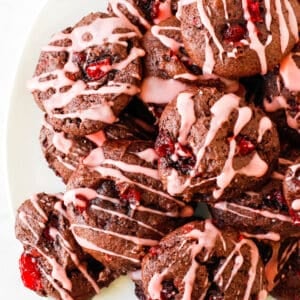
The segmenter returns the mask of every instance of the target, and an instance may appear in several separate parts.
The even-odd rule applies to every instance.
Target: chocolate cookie
[[[161,178],[167,191],[172,195],[180,195],[189,201],[193,195],[201,194],[212,195],[210,201],[229,199],[237,196],[243,191],[259,186],[267,179],[277,160],[279,152],[279,142],[276,129],[268,117],[259,109],[251,105],[247,106],[242,98],[232,93],[226,94],[214,88],[201,88],[186,91],[179,94],[177,98],[168,104],[164,111],[160,120],[158,137],[156,141],[156,150],[160,158],[158,166]]]
[[[102,148],[97,148],[84,160],[85,166],[81,166],[71,178],[68,185],[68,191],[64,197],[70,219],[72,231],[78,242],[85,250],[105,265],[114,270],[118,270],[124,274],[140,268],[141,260],[151,246],[157,245],[162,237],[184,222],[180,217],[190,217],[193,213],[193,209],[164,192],[156,168],[156,154],[152,148],[154,143],[143,141],[123,141],[106,141]]]
[[[283,190],[286,201],[290,209],[290,214],[294,220],[295,224],[296,224],[300,225],[300,158],[298,158],[294,163],[289,166],[286,172],[285,177],[283,183]],[[298,226],[299,227],[299,231],[300,231],[300,227]]]
[[[69,299],[80,300],[89,299],[100,291],[101,288],[107,286],[116,276],[90,256],[84,253],[73,237],[69,227],[69,223],[66,217],[66,213],[65,208],[61,200],[62,195],[49,195],[41,193],[33,196],[22,204],[18,210],[16,218],[16,237],[22,242],[24,249],[19,262],[21,277],[25,286],[42,296],[48,296],[57,299]]]
[[[272,70],[281,60],[284,56],[288,54],[298,40],[298,29],[296,13],[300,11],[300,5],[297,0],[287,1],[271,1],[273,2],[251,0],[233,1],[213,1],[209,0],[201,1],[192,0],[190,1],[180,1],[177,15],[181,22],[182,33],[186,49],[190,56],[199,66],[203,68],[204,73],[214,73],[218,75],[230,78],[234,78],[254,75],[259,73],[266,74],[268,70]]]
[[[282,135],[290,137],[293,142],[300,143],[300,89],[298,81],[300,74],[300,43],[298,43],[290,54],[285,57],[280,64],[280,66],[268,74],[264,77],[265,87],[265,95],[263,103],[263,107],[267,114],[278,126],[279,131]]]
[[[106,126],[103,130],[97,132],[86,136],[74,136],[54,129],[52,125],[45,120],[42,128],[40,132],[40,142],[45,157],[50,167],[54,170],[56,174],[62,178],[64,183],[67,183],[70,177],[83,159],[87,157],[91,150],[97,147],[101,147],[105,140],[114,139],[126,139],[130,140],[137,139],[142,139],[149,140],[153,139],[156,131],[155,127],[136,116],[129,114],[127,111],[121,114],[119,121],[111,125]],[[136,101],[133,102],[137,105]]]
[[[117,117],[130,101],[131,97],[139,92],[139,88],[141,73],[140,57],[144,56],[144,51],[139,47],[138,35],[129,23],[125,22],[118,18],[101,13],[92,13],[84,18],[72,28],[68,28],[62,32],[54,35],[48,46],[43,48],[34,76],[29,85],[34,97],[40,108],[47,112],[47,120],[57,130],[61,130],[67,133],[81,136],[96,132],[101,129],[107,124],[111,124],[116,121]]]
[[[230,226],[238,230],[254,234],[266,234],[270,232],[275,233],[283,239],[292,236],[300,237],[300,230],[297,224],[297,219],[291,213],[288,203],[283,191],[283,184],[285,177],[286,170],[292,166],[293,160],[289,160],[283,157],[281,157],[277,166],[267,183],[263,187],[243,192],[240,196],[221,202],[213,204],[209,204],[210,211],[216,223],[220,228]],[[292,154],[296,156],[299,150],[296,149],[286,152],[289,158],[293,159]]]
[[[195,222],[189,223],[171,233],[160,241],[159,246],[151,248],[149,252],[143,260],[142,267],[142,276],[144,292],[149,299],[245,299],[255,299],[260,296],[262,300],[266,298],[265,281],[262,262],[259,256],[258,249],[254,242],[249,239],[241,238],[237,232],[225,231],[219,231],[209,219],[204,222]]]

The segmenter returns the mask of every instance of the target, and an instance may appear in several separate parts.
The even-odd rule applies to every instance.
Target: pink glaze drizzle
[[[177,109],[179,114],[181,118],[178,141],[181,144],[185,145],[187,142],[187,136],[189,135],[192,125],[196,122],[196,118],[194,108],[193,93],[189,93],[185,92],[186,93],[180,93],[177,98]]]
[[[182,91],[186,90],[187,86],[186,84],[176,80],[172,79],[167,79],[167,80],[156,77],[147,77],[143,80],[141,88],[141,92],[139,96],[145,103],[164,104],[168,103],[176,97]]]

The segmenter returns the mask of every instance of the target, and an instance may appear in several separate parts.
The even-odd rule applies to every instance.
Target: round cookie
[[[286,201],[290,209],[290,214],[294,220],[295,224],[296,224],[300,225],[300,158],[298,158],[293,164],[289,166],[286,172],[285,177],[283,183],[283,190]],[[300,228],[298,225],[299,230],[300,232]]]
[[[256,299],[256,297],[262,297],[258,299],[265,299],[267,294],[265,290],[265,278],[263,272],[263,267],[258,250],[254,242],[249,239],[244,238],[240,239],[239,233],[228,231],[220,231],[214,226],[210,220],[201,222],[197,221],[187,224],[171,233],[161,240],[158,246],[151,248],[149,252],[143,260],[142,267],[143,290],[149,299]]]
[[[78,243],[95,258],[113,270],[117,270],[124,274],[140,268],[142,258],[150,247],[158,244],[161,238],[184,222],[186,218],[193,215],[193,209],[164,192],[156,168],[156,154],[152,148],[154,143],[143,141],[123,141],[106,141],[102,148],[97,148],[83,161],[84,165],[78,168],[77,172],[72,175],[68,185],[68,191],[64,196],[71,224],[71,229]]]
[[[181,22],[182,33],[186,49],[192,59],[202,68],[204,73],[214,73],[220,76],[231,78],[243,77],[254,75],[259,73],[266,74],[268,70],[272,70],[281,60],[284,56],[288,54],[298,40],[298,28],[296,12],[300,11],[300,5],[297,0],[287,1],[265,1],[247,0],[235,1],[231,0],[221,1],[203,0],[205,1],[188,0],[184,0],[179,3],[179,7],[177,15]]]
[[[22,281],[25,286],[42,296],[48,296],[55,299],[67,299],[82,300],[89,299],[100,291],[101,288],[106,286],[118,275],[112,273],[101,264],[88,255],[84,253],[80,247],[76,242],[69,228],[69,223],[66,217],[66,213],[65,208],[61,200],[62,195],[50,195],[41,193],[33,196],[22,204],[18,210],[16,218],[16,237],[20,240],[24,247],[24,251],[21,256],[19,263]]]
[[[156,130],[154,126],[146,122],[142,119],[143,115],[136,116],[131,114],[127,108],[120,117],[118,122],[107,126],[102,130],[86,136],[74,136],[54,129],[53,126],[45,121],[40,132],[40,143],[45,157],[50,168],[54,170],[56,174],[62,178],[64,183],[67,183],[70,177],[84,158],[87,157],[91,150],[97,147],[101,147],[106,139],[126,139],[130,140],[137,139],[143,139],[148,140],[154,138]],[[133,101],[133,104],[138,104],[137,101]],[[140,104],[137,108],[140,109]]]
[[[209,204],[210,211],[217,225],[222,228],[229,226],[237,230],[260,235],[268,234],[272,232],[283,239],[292,236],[300,237],[300,231],[296,220],[291,213],[288,206],[288,202],[283,190],[283,186],[286,170],[292,166],[294,162],[281,156],[278,166],[271,175],[271,177],[263,187],[247,191],[243,191],[241,195],[228,200]],[[293,159],[290,155],[294,153],[295,156],[300,151],[295,149],[286,153],[288,158]]]
[[[294,48],[292,52],[287,55],[281,62],[279,67],[274,69],[273,71],[264,76],[265,88],[263,107],[267,114],[277,124],[279,131],[283,136],[287,136],[296,143],[300,144],[300,89],[298,81],[300,77],[300,42]]]
[[[192,196],[197,194],[212,195],[210,201],[223,200],[238,196],[241,192],[259,186],[267,179],[277,160],[279,152],[279,142],[276,129],[268,117],[259,109],[251,105],[247,106],[242,98],[232,93],[226,94],[214,88],[202,88],[184,91],[179,96],[167,105],[160,120],[158,137],[155,148],[160,158],[158,166],[161,179],[166,189],[170,194],[183,196],[188,202]]]
[[[101,13],[92,13],[84,18],[72,28],[68,28],[62,32],[54,35],[48,46],[43,48],[33,77],[28,86],[40,108],[47,112],[47,120],[57,130],[61,130],[67,133],[81,136],[97,132],[106,125],[116,122],[117,117],[130,101],[131,97],[139,92],[141,69],[140,57],[144,56],[144,51],[139,47],[138,35],[130,25],[118,18]]]

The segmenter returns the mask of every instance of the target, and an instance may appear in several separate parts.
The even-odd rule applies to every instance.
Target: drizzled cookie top
[[[22,204],[18,211],[16,222],[16,236],[23,244],[25,250],[20,261],[20,269],[23,281],[25,285],[43,295],[49,295],[57,299],[68,300],[76,299],[81,297],[80,292],[75,286],[79,279],[81,284],[86,290],[86,299],[99,292],[105,283],[97,280],[100,273],[104,268],[97,262],[93,260],[94,268],[88,267],[88,259],[74,239],[69,229],[69,225],[66,212],[63,204],[61,200],[62,194],[57,195],[37,194]],[[33,273],[27,274],[30,269]],[[94,273],[98,268],[98,272]],[[35,284],[31,283],[35,280]]]
[[[71,217],[71,227],[77,241],[84,249],[110,268],[119,270],[123,273],[134,270],[140,266],[141,260],[148,248],[157,244],[162,237],[177,227],[180,222],[179,217],[190,217],[193,213],[193,209],[163,191],[155,165],[158,156],[151,147],[152,143],[141,141],[107,141],[102,148],[95,149],[83,162],[85,164],[74,173],[74,182],[70,181],[69,185],[71,189],[63,196]]]
[[[121,110],[116,105],[123,107],[129,102],[124,99],[121,104],[115,103],[120,95],[132,96],[139,92],[138,84],[140,79],[140,67],[137,59],[144,55],[144,51],[138,45],[136,41],[138,34],[129,24],[116,17],[111,17],[101,13],[89,15],[73,28],[64,31],[53,36],[48,46],[44,47],[34,78],[29,82],[28,86],[49,116],[58,119],[74,119],[87,120],[113,124],[117,119],[116,112]],[[79,107],[76,103],[81,100],[85,102]],[[43,60],[46,55],[49,59],[45,64]]]
[[[166,237],[160,242],[159,246],[152,249],[143,261],[142,272],[143,285],[147,295],[152,299],[163,299],[164,295],[171,294],[177,299],[207,299],[211,296],[223,296],[234,299],[239,295],[239,299],[251,299],[251,296],[256,296],[260,299],[265,299],[266,295],[265,286],[265,282],[262,265],[257,248],[253,241],[245,238],[238,240],[238,235],[228,232],[218,230],[209,219],[203,223],[199,222],[189,223],[178,229]]]
[[[263,113],[252,106],[246,106],[238,95],[221,93],[214,89],[204,88],[199,90],[193,90],[180,93],[177,98],[169,104],[162,116],[160,123],[160,132],[156,144],[156,150],[160,156],[159,165],[159,170],[168,192],[173,195],[181,195],[188,191],[192,193],[200,191],[206,192],[211,191],[215,199],[227,197],[225,191],[237,183],[239,176],[248,177],[246,185],[251,185],[251,177],[257,184],[268,173],[272,160],[277,159],[278,151],[278,138],[271,121]],[[261,142],[265,143],[267,135],[271,135],[272,145],[261,147]],[[270,155],[266,155],[269,149],[273,149],[277,149]],[[216,159],[216,164],[207,163]]]
[[[274,1],[267,0],[263,1],[245,0],[236,2],[225,0],[220,1],[190,0],[180,0],[177,16],[184,24],[183,31],[187,46],[192,40],[194,34],[188,34],[188,29],[196,28],[195,32],[199,31],[198,35],[195,39],[200,39],[205,44],[201,49],[201,58],[196,54],[192,55],[196,50],[192,45],[188,47],[190,54],[195,60],[199,64],[203,67],[204,72],[209,73],[215,72],[217,74],[221,73],[226,74],[231,77],[242,76],[258,73],[264,74],[280,62],[281,58],[289,52],[298,38],[298,28],[295,10],[299,9],[297,1],[278,0]],[[247,68],[248,74],[242,74],[246,71],[237,70],[236,60],[240,60],[240,65],[242,68],[251,61],[251,68]],[[226,68],[230,69],[229,73],[226,72]],[[274,58],[274,52],[277,54]]]

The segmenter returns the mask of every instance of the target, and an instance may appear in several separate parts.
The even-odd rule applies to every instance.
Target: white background
[[[0,295],[1,299],[19,300],[34,299],[31,292],[27,292],[22,286],[19,277],[17,258],[20,252],[20,246],[14,237],[14,222],[7,192],[6,171],[6,163],[4,155],[5,151],[5,139],[6,117],[9,105],[9,101],[15,75],[19,61],[27,36],[34,21],[38,13],[45,2],[41,0],[0,0],[0,104],[0,175]]]

